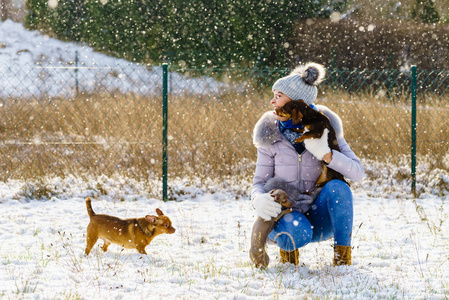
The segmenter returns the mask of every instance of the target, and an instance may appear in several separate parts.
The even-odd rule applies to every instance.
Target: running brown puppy
[[[103,214],[96,214],[93,210],[91,204],[91,199],[87,198],[85,202],[88,214],[90,218],[90,222],[87,228],[87,234],[86,238],[87,244],[85,252],[87,256],[99,238],[105,241],[101,249],[106,252],[109,245],[112,243],[119,245],[125,248],[136,248],[140,254],[147,254],[145,249],[156,236],[160,234],[173,234],[175,231],[169,218],[158,208],[156,210],[158,216],[148,215],[142,218],[137,218],[123,219]]]

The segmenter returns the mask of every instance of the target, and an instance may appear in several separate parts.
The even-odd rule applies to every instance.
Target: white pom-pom
[[[316,63],[306,63],[308,64],[298,66],[293,70],[291,74],[297,74],[302,78],[304,82],[310,85],[317,85],[323,81],[326,73],[324,66],[320,64]]]

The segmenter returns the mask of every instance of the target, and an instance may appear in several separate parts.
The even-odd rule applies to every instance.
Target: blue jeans
[[[352,193],[348,185],[342,181],[338,180],[332,180],[325,185],[310,209],[304,214],[294,211],[283,216],[276,224],[274,228],[268,237],[278,245],[283,251],[291,251],[304,246],[311,242],[319,242],[334,237],[334,245],[350,246],[353,222],[353,198]]]

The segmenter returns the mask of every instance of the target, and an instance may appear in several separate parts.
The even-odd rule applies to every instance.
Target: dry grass
[[[1,179],[16,178],[35,178],[46,175],[89,174],[123,174],[136,178],[157,178],[161,177],[162,139],[162,108],[161,99],[144,97],[111,95],[88,95],[70,100],[51,99],[42,101],[8,100],[0,108],[0,165],[3,171]],[[252,131],[255,124],[264,112],[271,109],[269,104],[270,94],[247,92],[236,93],[232,92],[212,98],[185,95],[169,97],[169,152],[168,170],[171,177],[190,175],[206,178],[213,176],[222,178],[238,175],[245,179],[253,174],[256,150],[252,144]],[[368,93],[360,95],[328,90],[320,96],[319,102],[326,105],[339,114],[343,121],[346,139],[356,153],[362,158],[392,161],[397,157],[410,154],[411,128],[410,100],[406,98],[389,99]],[[449,143],[449,138],[444,131],[445,114],[449,109],[447,104],[429,101],[424,105],[419,106],[418,117],[418,154],[429,155],[438,168]]]
[[[369,93],[362,95],[349,95],[345,93],[331,92],[332,98],[324,102],[342,117],[345,130],[345,136],[354,151],[361,157],[376,160],[387,160],[395,163],[395,157],[405,154],[410,156],[411,150],[411,100],[409,95],[401,95],[390,99]],[[441,161],[449,145],[449,139],[445,131],[445,117],[449,111],[449,104],[442,99],[431,95],[423,95],[417,105],[417,125],[416,138],[417,154],[421,156],[429,156],[430,161],[435,161],[434,167],[445,168]]]
[[[148,169],[153,165],[152,160],[160,158],[161,124],[161,106],[156,104],[157,99],[131,96],[126,97],[108,94],[84,97],[68,100],[56,99],[36,101],[16,100],[9,99],[0,109],[1,120],[0,135],[3,142],[0,152],[1,156],[0,163],[5,171],[4,178],[32,178],[50,174],[63,175],[69,173],[86,172],[105,173],[110,174],[115,172],[147,177]]]

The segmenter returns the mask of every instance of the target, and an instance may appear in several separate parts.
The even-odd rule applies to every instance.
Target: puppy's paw
[[[284,190],[280,189],[274,189],[269,192],[271,196],[273,196],[275,201],[281,204],[282,206],[287,207],[291,207],[290,202],[288,199],[288,195],[287,194]]]

